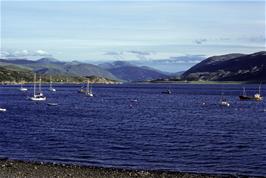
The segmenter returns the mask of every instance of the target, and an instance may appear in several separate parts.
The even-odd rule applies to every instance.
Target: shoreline
[[[189,84],[198,85],[245,85],[249,84],[254,85],[259,83],[253,82],[248,82],[242,81],[244,82],[227,81],[223,82],[224,81],[205,81],[207,82],[193,81],[188,82],[182,81],[174,81],[156,82],[141,81],[139,82],[109,82],[105,83],[99,82],[94,82],[90,84],[94,84],[111,85],[132,84],[172,84],[191,85]],[[84,82],[53,82],[54,85],[77,85],[84,84]],[[17,85],[21,85],[21,83],[11,82],[0,82],[0,85],[4,86],[7,85],[12,85],[16,86]],[[25,82],[22,84],[27,85],[33,85],[33,82]],[[51,83],[47,82],[42,82],[42,84],[48,85]],[[264,84],[263,82],[262,84]]]
[[[197,173],[175,172],[170,171],[158,170],[133,170],[118,168],[109,168],[89,166],[83,166],[72,164],[49,163],[37,162],[25,161],[15,160],[11,160],[3,158],[0,158],[0,177],[15,178],[20,178],[25,177],[29,178],[42,177],[55,177],[84,178],[182,178],[221,178],[230,177],[234,178],[247,177],[260,177],[258,176],[239,175],[227,174],[219,174]]]

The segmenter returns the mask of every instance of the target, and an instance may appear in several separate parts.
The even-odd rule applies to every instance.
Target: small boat
[[[242,100],[249,100],[262,101],[263,99],[263,98],[260,93],[261,93],[261,83],[259,86],[259,92],[254,95],[255,96],[250,96],[246,95],[245,87],[243,87],[243,94],[239,96],[239,99]]]
[[[28,90],[27,88],[23,87],[23,86],[21,82],[21,86],[19,90],[23,92],[24,92]]]
[[[224,99],[220,101],[219,104],[220,106],[224,106],[229,107],[230,105],[230,103],[226,100]]]
[[[52,87],[52,77],[50,75],[50,84],[49,91],[55,92],[56,90],[56,89]]]
[[[92,89],[92,88],[89,84],[89,80],[87,83],[86,92],[85,90],[85,95],[88,96],[92,97],[93,96]]]
[[[5,112],[8,111],[4,108],[0,108],[0,112]]]
[[[47,103],[48,106],[58,106],[58,103]]]
[[[167,90],[160,93],[164,94],[171,94],[172,93],[170,89]]]
[[[251,96],[247,96],[246,93],[245,87],[243,87],[243,91],[242,95],[239,96],[240,100],[251,100],[254,98]]]
[[[83,85],[79,90],[78,92],[81,93],[85,93],[86,91],[86,89]]]
[[[40,92],[36,93],[36,74],[34,74],[34,93],[33,97],[31,97],[29,98],[33,101],[45,101],[46,99],[46,98],[43,94],[41,90],[41,79],[40,77],[39,84],[39,91]]]
[[[219,102],[219,105],[222,106],[229,107],[230,105],[231,104],[227,101],[228,100],[224,98],[224,94],[222,91],[221,96],[221,98]]]

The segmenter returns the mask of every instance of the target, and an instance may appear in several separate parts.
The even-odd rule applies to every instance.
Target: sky
[[[176,0],[164,1],[156,0],[136,1],[122,0],[78,1],[64,0],[50,1],[1,0],[1,57],[27,57],[52,56],[61,60],[71,61],[76,60],[99,63],[103,61],[122,60],[130,61],[135,60],[148,61],[153,60],[166,61],[178,59],[183,56],[203,56],[208,56],[232,53],[250,53],[265,50],[265,0],[256,1],[238,0],[234,1],[224,0],[204,1],[200,0],[180,1]],[[182,58],[184,68],[193,65]]]

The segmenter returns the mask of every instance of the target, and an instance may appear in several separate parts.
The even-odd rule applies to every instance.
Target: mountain
[[[0,79],[1,83],[3,81],[15,82],[23,80],[30,81],[30,80],[32,81],[33,76],[33,72],[30,70],[18,67],[11,65],[7,65],[5,66],[0,66]]]
[[[120,61],[116,61],[112,63],[105,63],[98,65],[101,67],[107,70],[112,73],[116,77],[125,81],[138,81],[151,80],[161,78],[165,78],[168,76],[167,75],[160,71],[146,66],[137,66],[132,64],[128,62]]]
[[[205,55],[184,55],[182,56],[174,56],[164,59],[150,59],[134,60],[128,61],[132,64],[138,66],[147,66],[151,67],[155,69],[159,69],[161,71],[165,71],[163,72],[167,75],[171,75],[179,71],[181,71],[192,66],[193,65],[198,63],[207,58],[206,57]]]
[[[254,81],[258,82],[262,81],[266,81],[266,51],[265,51],[255,53],[246,55],[244,54],[230,54],[218,56],[215,56],[208,58],[197,64],[188,70],[182,75],[182,79],[187,80],[199,80],[222,81]]]
[[[32,70],[27,69],[15,66],[16,65],[3,65],[5,66],[0,66],[0,82],[7,83],[13,83],[28,82],[32,82],[34,74]],[[117,81],[102,77],[96,76],[86,76],[82,77],[78,76],[68,76],[70,75],[65,76],[60,74],[61,75],[53,75],[53,81],[56,82],[85,82],[88,80],[92,83],[117,83]],[[48,75],[42,74],[42,81],[45,82],[50,82],[50,75]]]
[[[95,76],[107,78],[112,79],[117,79],[112,73],[95,65],[85,63],[73,62],[65,62],[59,61],[53,58],[42,58],[36,61],[35,61],[24,59],[11,59],[13,60],[0,59],[0,66],[13,65],[17,67],[23,68],[34,71],[35,72],[39,74],[48,75],[65,75],[82,77],[87,76]]]
[[[102,68],[107,69],[111,69],[123,67],[134,66],[136,65],[132,65],[130,62],[124,61],[115,61],[111,63],[104,63],[97,65],[100,66]]]

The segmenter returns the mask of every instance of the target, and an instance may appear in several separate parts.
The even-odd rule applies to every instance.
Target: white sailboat
[[[86,92],[85,90],[85,95],[88,96],[92,97],[93,96],[92,89],[89,84],[89,80],[87,83]]]
[[[222,106],[229,107],[230,105],[231,104],[227,101],[228,100],[224,98],[224,94],[222,91],[220,101],[219,100],[219,105]]]
[[[24,87],[23,86],[22,82],[19,90],[23,92],[27,91],[28,89]]]
[[[229,107],[230,105],[230,103],[226,100],[224,99],[220,101],[219,104],[220,106],[224,106]]]
[[[4,108],[0,108],[0,112],[6,112],[6,109]]]
[[[45,101],[46,99],[46,98],[43,94],[41,90],[41,79],[40,77],[39,84],[39,91],[40,92],[36,93],[36,74],[34,74],[34,93],[33,97],[29,98],[33,101]]]
[[[50,75],[50,84],[49,91],[55,92],[56,90],[56,89],[52,87],[52,77]]]
[[[261,84],[260,82],[259,88],[259,92],[254,95],[254,99],[257,101],[262,101],[263,99],[263,97],[261,95]]]
[[[4,108],[0,108],[0,112],[6,112],[6,109]]]

